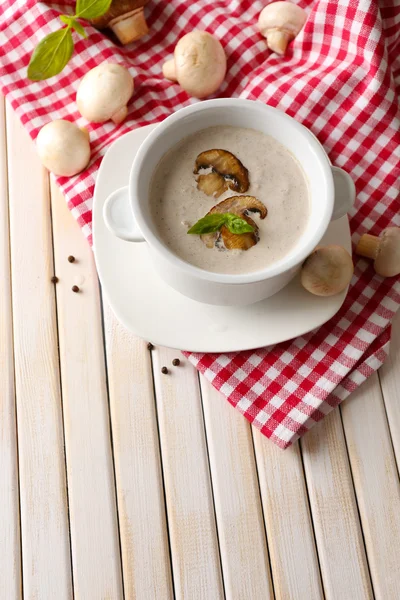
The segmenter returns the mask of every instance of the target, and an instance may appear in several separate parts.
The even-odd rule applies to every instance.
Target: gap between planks
[[[252,430],[263,504],[275,591],[277,600],[285,600],[289,598],[317,600],[324,597],[322,587],[318,557],[315,545],[313,526],[311,518],[306,485],[299,444],[294,445],[283,451],[274,444],[253,426]]]
[[[218,532],[224,584],[227,598],[232,599],[251,598],[255,600],[274,598],[262,507],[250,427],[240,414],[229,408],[220,394],[202,375],[200,379],[204,417]]]
[[[384,364],[379,371],[379,377],[392,440],[394,450],[396,458],[398,471],[400,474],[400,312],[399,310],[393,321],[389,355]]]
[[[372,599],[373,595],[357,504],[341,419],[338,409],[333,411],[301,438],[301,446],[319,559],[325,595],[328,600],[350,597],[361,600]]]
[[[212,598],[216,600],[224,597],[224,592],[216,527],[200,395],[196,370],[183,358],[181,367],[172,368],[171,363],[177,352],[172,350],[158,347],[152,350],[157,408],[164,479],[167,512],[171,549],[175,594],[178,599],[191,598]],[[167,376],[160,373],[162,365],[167,365],[170,372]]]
[[[119,510],[122,556],[124,575],[125,598],[173,599],[173,590],[164,500],[164,495],[150,355],[145,343],[125,329],[117,320],[104,298],[104,315],[110,406],[114,445],[117,495]]]
[[[14,347],[19,461],[22,554],[24,595],[28,598],[56,597],[60,600],[69,599],[73,596],[71,573],[64,449],[56,326],[54,289],[50,281],[53,267],[48,179],[38,160],[34,146],[15,115],[7,104],[7,126],[9,178],[11,259],[12,271]],[[29,177],[25,176],[27,163],[29,167]]]
[[[91,249],[68,210],[63,196],[52,180],[51,187],[54,245],[55,273],[59,280],[56,287],[60,361],[64,418],[66,456],[68,483],[72,557],[75,594],[77,598],[106,598],[119,599],[123,597],[123,590],[113,462],[110,434],[110,423],[105,368],[101,310],[97,274]],[[71,291],[74,284],[80,288],[78,294]],[[76,260],[71,263],[66,259],[72,254]]]
[[[0,293],[0,450],[0,496],[1,500],[0,521],[0,554],[1,576],[1,592],[7,600],[19,600],[22,596],[23,586],[21,560],[18,458],[14,362],[14,348],[12,322],[12,299],[9,230],[8,191],[6,133],[5,108],[4,99],[1,95],[0,100],[0,269],[1,276]]]
[[[341,405],[343,423],[364,535],[367,553],[375,595],[378,600],[385,600],[398,597],[400,592],[400,563],[398,558],[400,553],[400,483],[381,390],[379,385],[378,374],[374,373],[369,379],[346,400]]]

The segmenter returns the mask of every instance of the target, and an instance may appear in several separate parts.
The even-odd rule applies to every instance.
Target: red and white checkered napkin
[[[57,178],[70,207],[87,237],[91,242],[91,206],[96,173],[107,147],[117,138],[135,127],[159,121],[176,109],[193,102],[179,87],[163,80],[160,66],[172,53],[176,41],[182,34],[197,28],[212,32],[223,42],[228,58],[228,74],[218,96],[237,96],[261,100],[286,112],[310,128],[323,144],[333,163],[352,173],[358,192],[356,205],[350,218],[354,243],[366,230],[378,234],[388,225],[399,225],[400,127],[398,96],[400,81],[400,8],[398,0],[341,0],[299,1],[309,14],[305,27],[283,58],[269,53],[256,25],[258,14],[268,0],[151,0],[145,9],[151,34],[126,48],[117,47],[108,38],[92,29],[88,39],[77,38],[73,59],[61,75],[46,82],[29,82],[26,78],[26,68],[33,48],[43,36],[59,27],[58,15],[73,5],[72,0],[49,5],[31,0],[2,0],[0,34],[1,85],[31,136],[35,138],[41,126],[53,118],[67,118],[89,127],[94,158],[89,169],[74,178]],[[349,296],[339,314],[323,327],[294,341],[255,351],[222,355],[188,354],[189,359],[245,416],[281,447],[287,447],[342,400],[383,363],[386,356],[390,337],[390,322],[400,303],[400,282],[394,278],[382,280],[367,262],[358,258]],[[80,78],[105,59],[127,65],[135,79],[135,94],[127,120],[118,128],[113,123],[88,126],[76,111],[75,94]]]

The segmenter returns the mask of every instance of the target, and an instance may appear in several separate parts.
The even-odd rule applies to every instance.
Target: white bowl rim
[[[136,221],[146,241],[152,247],[170,261],[175,267],[193,277],[204,280],[224,284],[242,284],[253,283],[266,280],[291,270],[303,262],[318,244],[325,233],[330,222],[333,210],[334,200],[334,189],[333,178],[330,161],[322,146],[314,134],[300,123],[282,111],[256,100],[232,98],[223,98],[198,102],[178,110],[157,125],[150,133],[141,145],[132,164],[129,181],[129,192],[131,207]],[[138,189],[139,173],[160,133],[166,131],[180,121],[182,117],[214,108],[222,109],[232,106],[241,107],[246,110],[253,110],[254,106],[282,119],[289,127],[296,128],[316,153],[321,166],[327,189],[327,201],[324,217],[301,252],[290,258],[281,260],[279,265],[273,264],[262,270],[239,274],[227,274],[208,271],[195,266],[180,258],[164,245],[147,224],[140,207],[134,200],[138,195]]]

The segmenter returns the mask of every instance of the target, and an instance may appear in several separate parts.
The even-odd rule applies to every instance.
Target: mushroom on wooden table
[[[374,260],[374,268],[376,273],[384,277],[392,277],[400,274],[400,228],[396,227],[389,227],[383,231],[380,237],[367,234],[362,235],[356,249],[356,254]]]
[[[56,175],[61,176],[72,176],[82,171],[88,164],[90,160],[90,146],[89,135],[86,129],[81,129],[75,124],[65,120],[55,120],[42,127],[37,137],[36,144],[38,153],[42,163],[45,167]]]
[[[76,98],[79,112],[89,121],[95,123],[101,123],[110,120],[117,124],[121,123],[126,117],[128,112],[127,105],[134,91],[134,82],[132,76],[126,68],[120,65],[106,62],[92,69],[84,76],[79,85]]]
[[[299,6],[290,2],[284,1],[279,1],[268,4],[260,13],[258,23],[258,28],[267,41],[268,48],[279,55],[284,55],[288,46],[289,42],[295,38],[303,27],[307,18],[307,13]]]
[[[165,78],[178,83],[189,95],[198,98],[203,98],[212,94],[219,88],[226,74],[226,56],[223,48],[219,40],[209,33],[204,31],[194,31],[183,36],[178,42],[174,51],[174,58],[164,63],[162,71]]]

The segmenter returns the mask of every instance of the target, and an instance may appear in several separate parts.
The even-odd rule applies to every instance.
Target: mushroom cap
[[[306,260],[303,265],[301,273],[301,282],[304,288],[313,294],[319,296],[331,296],[341,292],[349,285],[354,269],[352,259],[349,253],[343,247],[336,245],[330,245],[317,248]]]
[[[55,120],[43,126],[38,135],[36,140],[37,150],[42,163],[45,167],[56,175],[63,176],[71,176],[80,172],[88,165],[90,158],[90,144],[88,134],[86,130],[82,130],[75,124],[65,120]]]
[[[126,106],[133,93],[134,87],[133,79],[128,70],[124,67],[120,65],[109,63],[104,63],[92,69],[84,76],[79,85],[76,98],[79,112],[89,121],[95,123],[99,123],[104,122],[110,119],[124,107]]]
[[[374,263],[374,268],[376,273],[384,277],[390,277],[400,274],[400,228],[395,227],[391,227],[384,230],[381,237],[377,256]]]
[[[303,27],[307,18],[307,13],[299,6],[290,2],[282,1],[278,1],[267,5],[261,12],[259,16],[258,25],[260,32],[265,36],[267,35],[268,31],[275,28],[289,32],[295,37]]]
[[[215,92],[221,84],[225,76],[226,70],[226,58],[224,50],[220,42],[213,36],[209,33],[204,31],[194,31],[185,35],[178,41],[174,52],[176,75],[178,81],[181,87],[189,94],[194,97],[201,98],[205,97]]]

